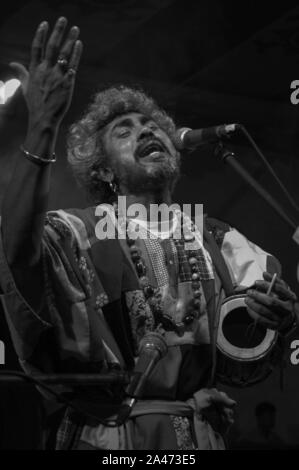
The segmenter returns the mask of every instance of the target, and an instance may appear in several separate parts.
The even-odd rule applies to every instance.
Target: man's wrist
[[[29,123],[26,137],[23,146],[27,151],[33,154],[38,155],[42,157],[55,153],[55,148],[58,132],[58,126],[54,126],[44,121],[39,123]]]
[[[54,123],[49,119],[41,117],[41,119],[40,120],[36,119],[32,120],[29,118],[27,130],[27,135],[34,133],[37,133],[41,135],[56,136],[58,132],[59,128],[59,124],[55,123]]]

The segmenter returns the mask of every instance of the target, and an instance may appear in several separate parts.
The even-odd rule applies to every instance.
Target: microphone
[[[157,363],[166,355],[168,348],[164,338],[160,333],[155,332],[151,332],[142,337],[139,348],[139,357],[135,366],[132,378],[130,383],[127,387],[126,392],[128,396],[123,403],[117,418],[118,424],[122,424],[129,416],[138,398],[142,397],[143,390],[147,380]]]
[[[239,128],[239,124],[225,124],[206,128],[193,130],[189,128],[182,128],[177,131],[174,138],[174,143],[175,147],[179,150],[188,149],[193,149],[198,146],[219,141],[223,137],[228,136]]]

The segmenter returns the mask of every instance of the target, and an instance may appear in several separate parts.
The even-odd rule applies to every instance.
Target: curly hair
[[[98,179],[98,170],[102,167],[107,166],[107,157],[103,143],[104,127],[117,116],[131,112],[138,112],[153,119],[162,130],[172,139],[176,128],[173,120],[166,112],[159,107],[153,99],[145,94],[142,90],[130,88],[124,85],[120,85],[104,89],[96,94],[93,101],[89,106],[84,116],[70,127],[67,139],[67,149],[68,161],[71,167],[75,177],[80,186],[86,190],[88,194],[94,202],[107,202],[113,200],[113,194],[108,184]]]

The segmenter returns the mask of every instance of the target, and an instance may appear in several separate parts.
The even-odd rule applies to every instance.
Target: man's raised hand
[[[48,40],[47,39],[49,27],[48,23],[44,21],[38,27],[32,43],[30,64],[28,70],[20,63],[12,62],[10,65],[15,71],[20,81],[27,106],[29,115],[29,127],[33,128],[41,124],[57,129],[68,109],[70,105],[73,93],[76,73],[79,65],[83,47],[82,42],[78,40],[79,34],[79,27],[73,26],[69,31],[66,37],[65,33],[67,24],[67,19],[61,16],[57,21]]]

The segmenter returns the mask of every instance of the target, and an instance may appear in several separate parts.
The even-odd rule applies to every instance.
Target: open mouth
[[[137,155],[139,159],[142,159],[148,157],[152,158],[156,158],[160,157],[161,153],[163,153],[167,152],[166,148],[165,147],[160,141],[156,140],[151,140],[141,145],[140,145],[137,150]]]

